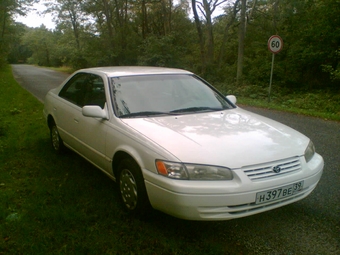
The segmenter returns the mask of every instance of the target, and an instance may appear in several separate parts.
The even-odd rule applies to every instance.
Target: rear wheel
[[[118,184],[120,196],[124,207],[128,212],[137,216],[146,216],[147,213],[150,212],[151,207],[148,198],[146,190],[142,173],[139,167],[136,162],[131,159],[127,158],[121,161],[118,168]]]
[[[59,134],[58,129],[55,123],[53,123],[50,128],[50,137],[53,149],[54,149],[56,153],[60,154],[64,152],[65,151],[65,147],[63,142]]]

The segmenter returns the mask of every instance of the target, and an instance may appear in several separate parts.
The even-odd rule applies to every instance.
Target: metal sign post
[[[268,41],[268,48],[272,53],[272,61],[270,78],[270,82],[268,92],[268,102],[270,102],[271,98],[271,91],[272,81],[274,62],[275,54],[276,54],[282,50],[283,46],[283,41],[281,37],[277,35],[274,35],[270,37]]]

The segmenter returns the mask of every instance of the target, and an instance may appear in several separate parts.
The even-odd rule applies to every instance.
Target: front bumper
[[[324,161],[320,155],[316,154],[308,164],[304,162],[301,171],[287,176],[274,179],[257,182],[250,181],[241,174],[234,174],[234,181],[195,181],[173,180],[162,176],[156,175],[147,170],[143,171],[146,187],[151,205],[156,209],[176,217],[189,220],[228,220],[252,215],[270,210],[301,200],[310,194],[314,189],[322,176]],[[300,192],[291,196],[278,200],[262,204],[256,204],[256,193],[287,185],[304,180],[304,187]]]

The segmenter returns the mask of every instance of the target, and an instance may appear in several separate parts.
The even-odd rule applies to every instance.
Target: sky
[[[52,20],[52,16],[49,14],[40,15],[39,16],[38,11],[43,11],[47,8],[42,4],[34,4],[33,8],[37,10],[35,11],[28,12],[26,16],[17,16],[15,19],[16,22],[20,22],[28,26],[29,27],[39,27],[43,24],[49,29],[53,29],[55,28],[55,24]]]

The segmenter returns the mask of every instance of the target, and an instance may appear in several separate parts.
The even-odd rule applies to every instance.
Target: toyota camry
[[[251,215],[274,209],[303,199],[313,191],[322,175],[324,163],[323,158],[316,152],[312,141],[306,136],[291,128],[272,120],[244,110],[236,105],[236,97],[232,95],[225,96],[200,77],[188,71],[178,69],[154,67],[103,67],[78,70],[57,88],[51,90],[46,96],[44,104],[44,113],[50,132],[52,146],[57,153],[62,153],[67,148],[73,150],[90,162],[116,182],[122,203],[127,212],[136,216],[147,215],[154,209],[182,219],[195,220],[227,220]]]

